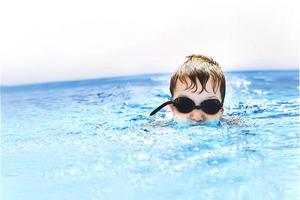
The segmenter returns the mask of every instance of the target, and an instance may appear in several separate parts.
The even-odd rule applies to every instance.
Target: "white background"
[[[55,81],[83,79],[132,74],[171,72],[185,60],[185,56],[195,53],[211,56],[219,63],[225,71],[232,70],[275,69],[297,69],[299,65],[298,39],[299,31],[298,27],[300,23],[298,14],[299,6],[297,1],[243,0],[218,1],[214,0],[199,1],[185,0],[180,1],[170,0],[153,0],[149,1],[135,0],[116,0],[98,1],[86,0],[82,1],[54,0],[49,1],[37,0],[7,0],[0,3],[0,51],[1,85],[9,85]]]

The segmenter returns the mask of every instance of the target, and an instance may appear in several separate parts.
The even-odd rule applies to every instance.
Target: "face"
[[[178,97],[187,97],[194,101],[195,105],[198,105],[205,100],[210,99],[218,99],[221,103],[221,94],[219,88],[218,88],[216,93],[214,93],[213,88],[213,81],[210,77],[206,85],[206,90],[203,90],[199,95],[199,93],[202,89],[201,83],[200,83],[198,79],[197,80],[197,85],[198,89],[195,93],[195,88],[186,90],[186,85],[178,80],[177,79],[176,87],[174,91],[174,95],[172,99],[174,100]],[[218,113],[211,115],[204,112],[200,109],[195,109],[189,113],[180,113],[173,105],[169,105],[170,110],[172,111],[175,118],[182,120],[186,120],[192,123],[205,122],[214,122],[219,120],[223,113],[224,109],[222,108],[220,109]],[[191,82],[190,79],[187,78],[187,82],[190,86]]]

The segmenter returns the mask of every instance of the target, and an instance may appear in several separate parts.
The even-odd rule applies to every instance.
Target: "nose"
[[[203,112],[201,110],[195,109],[190,113],[189,117],[190,119],[196,121],[200,122],[205,120],[205,116]]]

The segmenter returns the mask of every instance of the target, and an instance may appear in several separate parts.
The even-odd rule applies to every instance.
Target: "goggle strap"
[[[167,105],[172,104],[173,104],[173,101],[168,101],[164,103],[158,107],[153,111],[150,113],[150,117],[151,116],[155,114],[160,110]]]

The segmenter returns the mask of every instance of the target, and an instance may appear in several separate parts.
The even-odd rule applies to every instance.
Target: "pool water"
[[[151,111],[170,97],[168,89],[170,74],[156,74],[89,80],[6,87],[1,87],[1,199],[9,200],[16,199],[28,200],[69,199],[101,199],[105,200],[128,199],[170,199],[174,200],[205,199],[299,199],[300,174],[299,123],[299,71],[243,71],[226,73],[227,83],[224,118],[229,119],[239,117],[245,122],[242,126],[224,123],[220,126],[183,126],[169,118],[168,110],[163,110],[153,117],[148,117]]]

